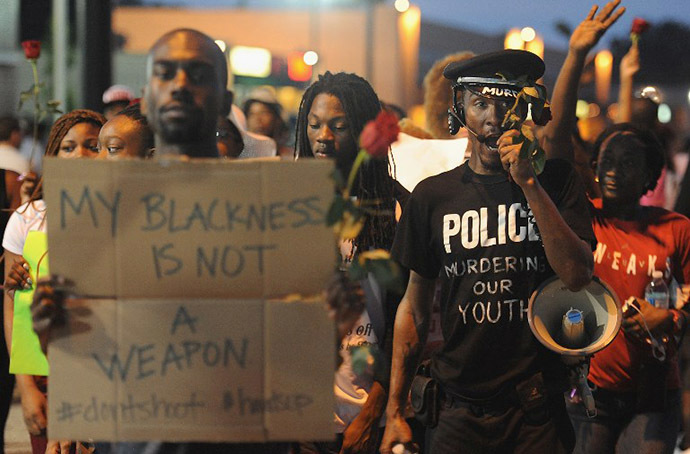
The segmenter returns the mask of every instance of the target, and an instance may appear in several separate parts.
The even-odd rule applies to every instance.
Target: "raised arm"
[[[617,8],[621,0],[608,2],[600,12],[596,14],[598,7],[593,6],[586,17],[572,33],[569,43],[569,50],[556,82],[551,101],[551,109],[553,118],[544,129],[542,137],[542,145],[548,159],[559,158],[574,162],[574,154],[571,139],[571,135],[576,123],[575,113],[576,109],[578,86],[588,53],[599,41],[608,28],[615,23],[625,11],[624,7]]]
[[[620,81],[618,103],[619,107],[616,122],[619,123],[630,122],[632,115],[633,83],[634,75],[638,72],[640,67],[639,56],[639,51],[637,43],[633,42],[628,52],[621,60],[620,69]]]
[[[520,159],[520,153],[521,143],[513,144],[513,138],[520,133],[516,130],[511,130],[504,133],[498,140],[499,150],[504,168],[508,171],[514,182],[520,186],[526,198],[539,230],[547,259],[553,270],[570,290],[575,291],[590,283],[593,269],[593,258],[590,246],[587,242],[579,238],[562,217],[556,206],[540,183],[535,174],[529,158]]]
[[[410,443],[412,439],[410,427],[406,422],[404,413],[411,382],[419,362],[427,337],[431,312],[435,280],[425,278],[411,270],[407,290],[397,310],[395,322],[389,398],[386,409],[387,422],[384,436],[382,442],[380,452],[384,454],[391,453],[393,446],[399,443]]]

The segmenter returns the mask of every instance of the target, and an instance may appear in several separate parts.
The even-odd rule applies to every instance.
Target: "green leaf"
[[[532,129],[529,125],[523,124],[520,129],[521,135],[523,137],[527,140],[531,141],[534,140],[534,134]]]
[[[536,88],[534,87],[524,87],[522,90],[525,94],[533,98],[535,98],[539,97],[539,94]]]
[[[33,97],[33,93],[21,92],[19,101],[18,110],[21,110],[23,104],[29,100]]]
[[[353,260],[348,268],[348,273],[351,280],[356,281],[366,278],[367,272],[365,268],[359,264],[358,260]]]
[[[535,84],[535,88],[538,92],[538,96],[541,100],[546,101],[547,99],[547,90],[545,86],[539,84]]]
[[[366,369],[372,366],[373,368],[375,359],[370,350],[371,344],[367,344],[359,346],[353,347],[351,351],[351,359],[352,369],[355,374],[359,375],[363,374]]]
[[[63,112],[55,106],[48,106],[46,110],[48,113],[53,114],[62,114]]]
[[[364,226],[366,218],[358,208],[354,208],[352,209],[345,209],[342,219],[334,224],[334,231],[339,237],[346,240],[350,239],[354,240],[359,234]]]
[[[374,278],[382,288],[402,292],[403,288],[403,284],[402,275],[398,266],[397,263],[391,260],[369,260],[366,264],[367,271],[372,274]]]
[[[32,84],[30,88],[26,90],[21,92],[20,95],[25,95],[33,96],[34,92],[34,85]]]
[[[522,119],[511,109],[506,115],[502,124],[503,128],[507,130],[512,129],[516,129]]]
[[[61,101],[57,100],[50,100],[46,102],[46,106],[52,108],[56,108],[60,105]]]
[[[340,190],[344,189],[345,185],[345,180],[340,171],[336,168],[334,168],[332,174],[331,172],[331,177],[334,181],[335,183],[336,189]]]
[[[326,226],[332,226],[342,219],[344,212],[346,208],[346,202],[344,198],[340,194],[336,194],[327,213],[326,218]]]
[[[546,156],[544,151],[541,147],[537,147],[532,157],[532,165],[537,175],[541,174],[544,169],[546,160]]]
[[[532,103],[531,108],[532,114],[532,118],[538,118],[540,117],[546,103],[543,99],[536,98]]]

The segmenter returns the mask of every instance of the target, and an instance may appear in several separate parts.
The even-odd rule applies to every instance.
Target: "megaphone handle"
[[[588,417],[592,418],[596,417],[597,413],[595,401],[591,390],[586,380],[586,376],[582,375],[580,377],[580,393],[585,410]]]

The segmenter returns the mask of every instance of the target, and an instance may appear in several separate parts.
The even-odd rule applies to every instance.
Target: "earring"
[[[596,176],[595,175],[594,180],[597,184],[599,182],[599,178],[600,177]]]

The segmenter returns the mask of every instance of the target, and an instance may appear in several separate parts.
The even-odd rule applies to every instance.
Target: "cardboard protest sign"
[[[391,145],[390,159],[395,163],[395,179],[411,193],[418,183],[427,178],[455,168],[462,164],[469,156],[468,139],[462,138],[449,140],[431,139],[420,139],[400,132],[397,141]]]
[[[322,302],[259,300],[172,299],[120,300],[92,300],[68,300],[69,325],[57,332],[50,345],[51,377],[49,384],[49,437],[61,439],[200,441],[226,441],[315,440],[333,438],[333,323],[328,318]]]
[[[335,253],[333,233],[324,225],[324,217],[333,196],[333,184],[329,177],[333,163],[314,160],[301,162],[221,161],[124,161],[110,162],[91,160],[68,161],[48,158],[45,164],[45,197],[50,216],[48,232],[52,272],[67,277],[77,284],[75,291],[82,295],[127,298],[156,297],[199,297],[244,298],[271,297],[294,293],[313,294],[322,290],[333,268]]]
[[[332,163],[313,160],[298,163],[274,161],[107,161],[47,159],[44,165],[51,271],[74,281],[76,294],[100,299],[68,299],[68,325],[54,334],[48,350],[50,364],[48,432],[51,438],[113,440],[215,441],[244,442],[280,440],[324,440],[333,438],[334,327],[321,302],[306,302],[302,296],[293,296],[291,302],[276,299],[291,295],[320,295],[336,265],[335,238],[323,219],[333,196]]]
[[[46,357],[41,349],[39,340],[32,326],[31,305],[38,278],[49,276],[46,233],[38,231],[30,231],[26,238],[22,255],[29,265],[31,278],[33,282],[32,290],[15,290],[12,336],[12,342],[10,352],[10,364],[9,371],[13,374],[24,374],[45,376],[49,374],[49,365]]]

